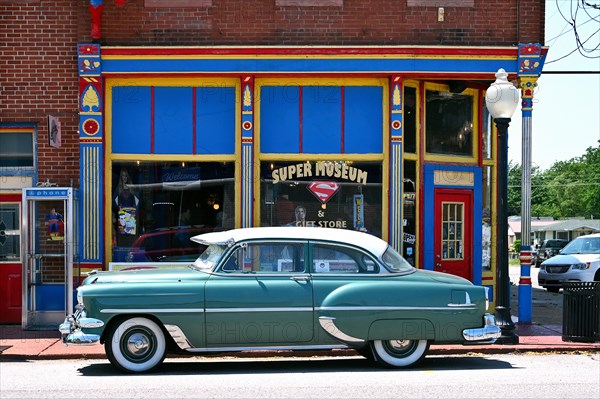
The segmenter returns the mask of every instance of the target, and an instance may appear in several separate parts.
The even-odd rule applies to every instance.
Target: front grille
[[[559,266],[553,265],[555,266],[546,266],[546,272],[551,273],[565,273],[570,269],[570,265],[557,265]]]

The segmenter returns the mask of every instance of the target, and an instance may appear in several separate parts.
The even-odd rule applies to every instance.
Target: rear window
[[[548,241],[546,245],[547,248],[562,248],[568,243],[565,241]]]
[[[382,257],[382,260],[388,269],[393,272],[410,272],[415,270],[413,266],[408,262],[397,252],[389,245]]]

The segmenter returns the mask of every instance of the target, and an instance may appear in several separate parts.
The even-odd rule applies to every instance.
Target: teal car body
[[[353,348],[363,355],[389,367],[407,367],[418,363],[425,355],[431,343],[492,343],[500,334],[492,316],[487,313],[487,290],[462,278],[446,274],[415,269],[385,242],[366,233],[325,228],[275,227],[241,229],[197,235],[192,240],[208,248],[193,264],[176,267],[95,273],[87,277],[78,289],[78,310],[59,327],[66,345],[104,343],[110,363],[127,372],[144,372],[159,366],[168,352],[204,353],[258,350],[292,350]]]

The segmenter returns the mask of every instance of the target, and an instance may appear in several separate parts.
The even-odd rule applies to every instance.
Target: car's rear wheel
[[[429,348],[429,344],[427,340],[375,340],[373,343],[373,350],[376,360],[384,365],[384,366],[394,368],[403,368],[413,366],[419,363],[425,356]]]
[[[154,321],[141,317],[135,317],[119,322],[110,332],[105,345],[106,354],[111,363],[118,368],[127,372],[136,373],[149,371],[159,366],[165,358],[166,352],[166,342],[164,334],[161,328]]]

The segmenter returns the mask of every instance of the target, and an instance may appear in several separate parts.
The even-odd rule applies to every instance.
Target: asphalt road
[[[234,359],[169,359],[157,373],[146,375],[125,375],[118,372],[105,360],[0,362],[0,398],[162,398],[326,398],[472,398],[509,396],[513,398],[600,398],[600,354],[529,355],[525,354],[495,355],[432,356],[426,358],[419,368],[406,370],[389,370],[373,367],[369,361],[359,357],[336,358]]]

